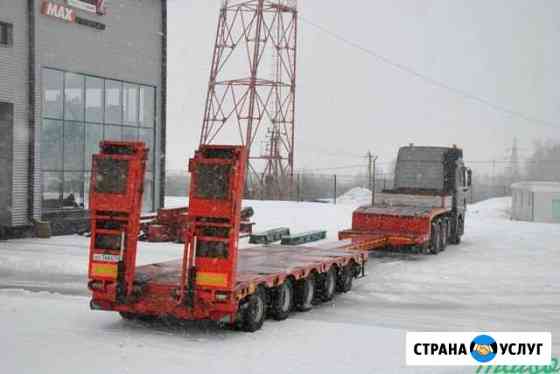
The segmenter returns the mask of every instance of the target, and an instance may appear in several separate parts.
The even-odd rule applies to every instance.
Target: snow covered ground
[[[104,372],[112,373],[177,372],[209,372],[221,370],[252,373],[330,372],[351,370],[359,373],[380,372],[399,372],[404,370],[404,335],[407,330],[459,330],[552,331],[553,355],[560,356],[560,271],[560,226],[510,221],[508,211],[510,199],[504,198],[481,202],[470,207],[465,236],[460,246],[451,246],[437,257],[400,254],[376,254],[371,256],[368,268],[368,277],[355,282],[353,291],[307,313],[297,313],[284,322],[267,321],[262,330],[254,334],[225,331],[207,323],[186,324],[169,326],[160,323],[150,324],[122,321],[117,314],[89,311],[85,284],[88,239],[79,236],[59,237],[46,240],[29,239],[0,242],[0,349],[4,371],[17,373]],[[329,239],[336,239],[337,230],[349,227],[355,203],[338,204],[268,202],[252,201],[245,204],[255,207],[256,230],[288,225],[294,231],[322,228],[329,230]],[[139,263],[147,263],[178,257],[182,245],[141,243]],[[441,372],[474,372],[474,368],[440,368]],[[168,205],[185,205],[185,199],[171,198]],[[433,369],[406,368],[412,372],[433,372]]]

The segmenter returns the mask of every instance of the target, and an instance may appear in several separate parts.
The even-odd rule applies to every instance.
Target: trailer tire
[[[301,279],[295,283],[295,306],[297,310],[303,312],[311,310],[313,306],[313,300],[315,296],[315,275],[312,273],[306,278]]]
[[[144,322],[151,322],[155,321],[158,317],[153,315],[149,315],[139,314],[128,312],[119,312],[119,313],[121,317],[122,318],[126,320],[132,320]]]
[[[319,290],[318,295],[319,300],[323,302],[330,301],[334,296],[336,289],[336,275],[335,268],[333,265],[327,272],[321,274],[321,278]]]
[[[441,227],[437,222],[433,222],[431,226],[431,237],[430,244],[429,253],[435,255],[439,253],[441,248]]]
[[[343,293],[349,292],[352,288],[353,278],[354,278],[353,273],[353,263],[349,263],[349,264],[343,267],[339,272],[337,278],[337,291]]]
[[[254,332],[260,329],[262,326],[266,317],[266,294],[262,286],[259,286],[255,292],[247,298],[246,304],[241,314],[241,323],[240,327],[242,331],[249,332]]]
[[[287,319],[290,313],[293,309],[294,303],[294,289],[292,281],[289,277],[282,284],[275,289],[271,304],[271,311],[272,317],[276,320],[283,320]]]
[[[137,315],[133,313],[127,312],[119,312],[120,316],[125,320],[133,320],[137,319]]]

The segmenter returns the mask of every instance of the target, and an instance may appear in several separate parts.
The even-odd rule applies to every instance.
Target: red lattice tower
[[[221,7],[211,69],[200,144],[231,144],[234,139],[239,139],[241,144],[247,147],[249,160],[247,178],[247,190],[252,197],[275,198],[287,198],[292,189],[294,161],[294,129],[297,35],[297,10],[296,1],[281,1],[253,0],[249,1],[225,1]],[[261,150],[256,145],[265,145]]]

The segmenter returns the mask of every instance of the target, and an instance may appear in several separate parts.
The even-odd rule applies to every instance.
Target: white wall
[[[560,200],[560,192],[536,192],[535,195],[535,221],[540,222],[545,222],[554,223],[552,222],[560,223],[560,219],[553,217],[552,206],[552,200]]]
[[[560,223],[560,218],[553,218],[552,204],[554,200],[560,200],[560,192],[537,191],[535,192],[525,189],[516,188],[512,190],[512,219],[516,220],[552,223]]]

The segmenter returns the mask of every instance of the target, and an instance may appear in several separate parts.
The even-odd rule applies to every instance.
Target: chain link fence
[[[351,175],[347,174],[331,174],[302,172],[294,175],[294,184],[290,193],[285,195],[288,200],[299,201],[337,203],[345,194],[354,189],[366,189],[371,191],[373,183],[376,193],[384,190],[393,188],[393,174],[380,173],[370,182],[368,175],[364,174]],[[467,196],[469,204],[490,198],[508,196],[511,194],[509,185],[503,184],[482,183],[475,180]],[[187,197],[190,178],[185,172],[168,171],[166,182],[166,195]],[[255,194],[253,198],[265,200],[265,196],[259,196]]]

